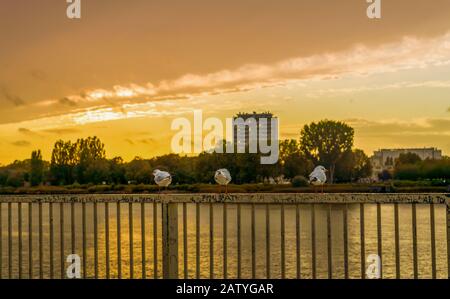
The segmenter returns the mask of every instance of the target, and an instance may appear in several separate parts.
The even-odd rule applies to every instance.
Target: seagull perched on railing
[[[323,186],[327,180],[326,173],[328,170],[324,168],[326,167],[321,166],[317,166],[309,176],[309,183],[315,186],[321,186],[322,188],[322,194],[323,192]]]
[[[155,183],[157,184],[159,188],[161,187],[165,187],[167,190],[167,187],[171,184],[172,180],[172,176],[168,172],[159,170],[160,169],[157,169],[153,171],[154,179]]]
[[[217,183],[222,186],[225,186],[225,193],[227,193],[227,186],[230,182],[232,179],[230,172],[226,169],[224,168],[216,171],[215,174],[214,178]],[[219,188],[219,192],[220,194],[220,190]]]

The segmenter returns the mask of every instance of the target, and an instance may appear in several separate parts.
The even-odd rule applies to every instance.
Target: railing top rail
[[[413,203],[422,204],[445,204],[450,205],[450,193],[424,193],[420,194],[398,193],[386,194],[372,193],[332,193],[325,194],[303,193],[253,193],[231,194],[208,194],[200,193],[198,194],[91,194],[69,195],[0,195],[0,203],[33,203],[90,202],[95,202],[99,203],[106,202],[147,202],[151,203],[155,202],[160,203],[209,203],[213,202],[221,203],[225,202],[230,203],[238,203],[247,204],[251,203],[260,204],[308,204],[312,203],[323,204],[381,203],[390,204],[396,203],[403,204],[409,204]]]

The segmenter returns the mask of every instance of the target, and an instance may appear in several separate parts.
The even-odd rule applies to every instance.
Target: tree
[[[76,167],[76,178],[79,183],[83,183],[92,182],[93,177],[87,177],[87,173],[88,168],[90,168],[89,172],[90,174],[94,173],[92,167],[92,163],[100,167],[100,163],[95,163],[101,160],[105,159],[106,153],[105,154],[104,144],[95,136],[93,137],[89,137],[86,139],[78,139],[74,145],[75,149]]]
[[[36,150],[38,151],[33,151],[31,155],[30,168],[30,182],[31,186],[36,186],[42,183],[43,177],[44,165],[41,152],[40,150]]]
[[[387,170],[383,170],[382,172],[378,174],[378,178],[382,181],[387,181],[392,179],[392,174],[391,172]]]
[[[58,140],[55,144],[52,153],[50,169],[51,179],[52,183],[62,185],[69,184],[73,184],[73,169],[76,163],[76,152],[75,147],[70,141],[66,142],[62,140]]]
[[[396,165],[403,164],[416,164],[422,161],[420,157],[417,154],[409,152],[408,153],[404,153],[400,154],[396,161]]]
[[[142,183],[149,184],[151,181],[152,170],[150,164],[148,160],[145,160],[139,157],[135,157],[132,161],[127,164],[126,167],[125,177],[127,181],[133,181],[137,183]]]
[[[359,149],[354,149],[356,150],[346,152],[342,155],[341,159],[336,163],[335,177],[336,181],[343,182],[350,182],[355,181],[359,179],[369,177],[372,172],[372,166],[368,157],[363,151]]]
[[[329,168],[330,176],[330,182],[334,183],[334,175],[336,164],[345,152],[351,151],[353,145],[354,129],[342,122],[326,120],[323,120],[315,124],[314,122],[309,125],[305,125],[301,132],[300,143],[300,148],[302,153],[316,164],[323,164]]]

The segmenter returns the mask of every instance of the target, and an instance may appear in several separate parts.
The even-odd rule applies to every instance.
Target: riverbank
[[[86,185],[80,185],[61,186],[51,186],[21,187],[17,188],[11,187],[0,187],[0,194],[6,195],[17,194],[117,194],[156,193],[160,192],[158,186],[154,185],[94,185],[90,184]],[[421,182],[399,181],[390,183],[360,184],[336,184],[324,186],[324,193],[443,193],[450,192],[450,186],[435,186],[428,182]],[[282,185],[256,184],[245,184],[241,185],[228,185],[228,193],[308,193],[321,192],[320,188],[314,188],[310,186],[302,187],[294,187],[290,184]],[[166,190],[161,190],[161,192],[168,193],[215,193],[224,192],[224,188],[217,185],[207,184],[196,184],[192,185],[175,185],[171,186]]]

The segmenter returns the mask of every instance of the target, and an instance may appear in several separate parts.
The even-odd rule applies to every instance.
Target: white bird
[[[322,166],[317,166],[309,176],[309,183],[315,186],[322,186],[322,194],[323,192],[323,186],[327,180],[326,172],[329,171]]]
[[[157,169],[153,171],[154,179],[155,183],[160,187],[166,187],[166,188],[171,184],[172,180],[172,176],[168,172],[159,170],[160,169]]]
[[[227,194],[227,185],[231,182],[232,178],[230,173],[227,169],[223,168],[216,171],[215,174],[214,178],[217,183],[222,186],[225,186],[225,191]]]

